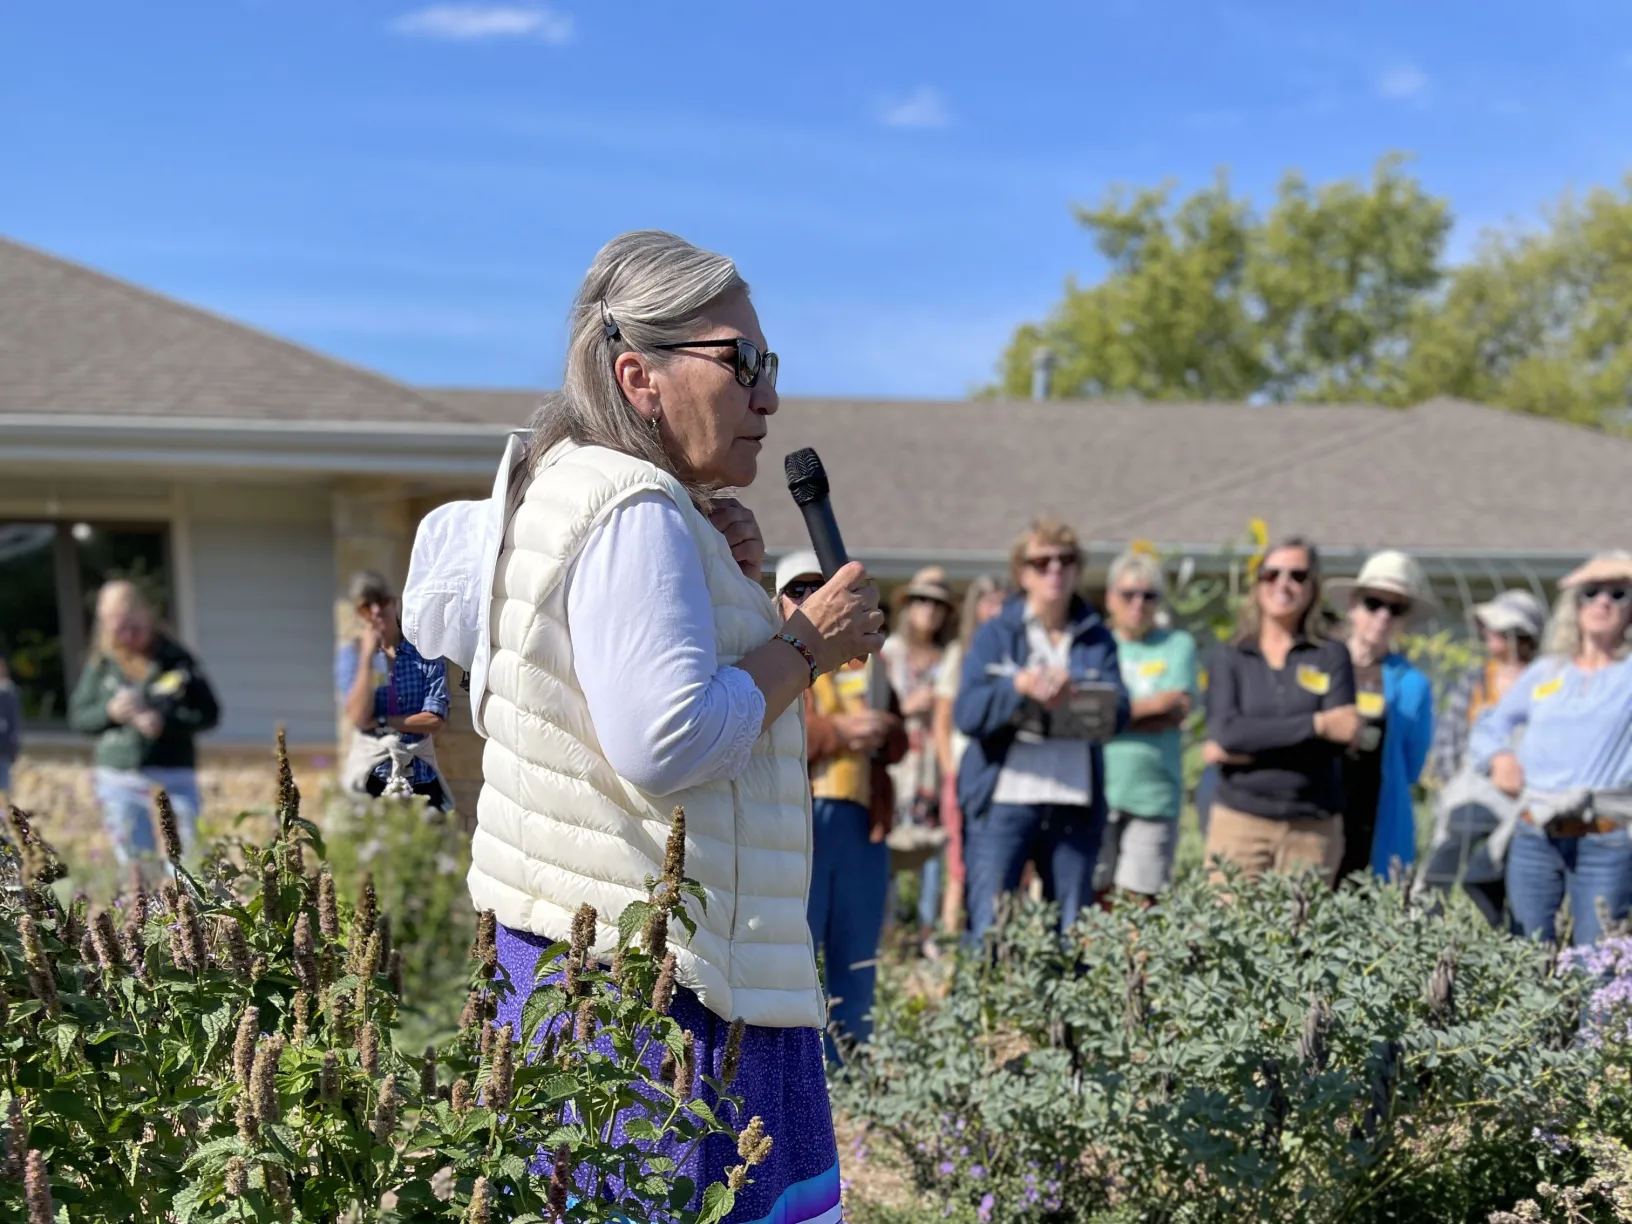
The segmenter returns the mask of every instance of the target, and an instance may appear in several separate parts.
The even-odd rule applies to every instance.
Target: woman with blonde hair
[[[1632,660],[1632,553],[1600,553],[1563,578],[1540,658],[1530,665],[1474,727],[1469,746],[1470,760],[1503,792],[1520,800],[1521,816],[1507,851],[1506,894],[1515,925],[1525,937],[1555,939],[1555,914],[1568,895],[1575,944],[1593,944],[1601,937],[1600,905],[1613,922],[1624,918],[1632,901]]]
[[[1205,857],[1235,864],[1248,879],[1268,871],[1293,872],[1313,867],[1334,884],[1343,853],[1343,817],[1346,807],[1340,759],[1359,731],[1353,667],[1346,646],[1325,636],[1318,552],[1310,542],[1293,536],[1268,551],[1255,574],[1254,589],[1239,612],[1235,637],[1214,651],[1207,697],[1208,737],[1203,756],[1221,769],[1209,818]]]
[[[473,723],[487,738],[469,881],[474,906],[497,915],[499,963],[519,989],[499,1009],[517,1035],[542,952],[570,935],[581,905],[595,909],[593,955],[610,964],[619,942],[618,916],[661,875],[676,808],[685,811],[685,872],[702,886],[707,905],[684,899],[697,931],[669,928],[676,986],[670,1013],[693,1037],[697,1070],[718,1077],[735,1021],[744,1022],[734,1092],[744,1101],[738,1127],[757,1114],[776,1143],[724,1222],[831,1220],[839,1213],[837,1152],[826,1090],[822,1035],[827,1016],[806,911],[813,842],[801,698],[814,681],[883,645],[877,592],[858,563],[845,565],[782,619],[761,583],[765,546],[753,514],[720,491],[751,485],[777,400],[776,367],[745,282],[731,260],[659,231],[617,236],[597,254],[573,302],[563,388],[541,408],[525,456],[513,441],[488,501],[441,508],[421,528],[405,598],[403,630],[423,655],[470,662]],[[719,1136],[691,1146],[669,1138],[653,1145],[671,1185],[683,1176],[700,1191],[740,1162],[734,1145]],[[647,1065],[655,1077],[663,1050],[652,1048]]]
[[[1115,638],[1079,592],[1082,556],[1078,535],[1066,524],[1047,518],[1034,521],[1011,549],[1011,572],[1022,593],[976,631],[963,664],[953,720],[970,741],[959,768],[958,800],[963,815],[970,933],[981,937],[994,921],[997,896],[1016,890],[1028,859],[1036,865],[1046,899],[1059,903],[1061,927],[1068,929],[1092,898],[1092,880],[1106,818],[1103,744],[1129,724],[1129,699],[1119,671]]]
[[[966,871],[963,850],[963,817],[957,801],[957,774],[969,739],[956,728],[952,713],[961,678],[963,662],[977,629],[1000,613],[1008,594],[1001,584],[990,575],[980,575],[971,582],[964,594],[957,638],[950,643],[943,658],[935,688],[935,706],[932,722],[935,750],[942,778],[940,812],[941,825],[946,834],[946,883],[943,893],[940,918],[942,930],[950,935],[962,931],[964,924],[963,906]]]
[[[184,850],[193,848],[200,802],[196,779],[195,737],[217,725],[220,710],[214,694],[192,655],[163,631],[150,604],[132,582],[120,580],[106,582],[97,596],[93,651],[70,698],[69,722],[72,729],[98,737],[94,753],[94,782],[110,844],[119,863],[161,852],[152,817],[153,791],[163,789],[169,797]]]

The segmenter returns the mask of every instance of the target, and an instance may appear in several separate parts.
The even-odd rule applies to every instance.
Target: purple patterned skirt
[[[840,1174],[826,1082],[821,1034],[816,1028],[746,1027],[733,1091],[742,1101],[740,1115],[719,1106],[714,1093],[699,1081],[698,1093],[730,1125],[738,1129],[758,1115],[774,1142],[767,1160],[752,1170],[752,1183],[739,1192],[726,1224],[835,1224],[840,1218]],[[516,989],[499,1003],[497,1024],[510,1023],[519,1034],[521,1014],[540,954],[554,941],[500,925],[496,934],[500,963]],[[705,1008],[693,992],[678,987],[669,1014],[693,1035],[700,1071],[719,1077],[730,1024]],[[678,1172],[700,1188],[692,1208],[700,1206],[702,1187],[725,1180],[728,1168],[741,1162],[730,1136],[710,1136],[683,1160],[680,1145],[661,1141],[654,1150],[679,1162]],[[656,1078],[663,1051],[660,1046],[647,1053],[647,1067]],[[535,1172],[548,1173],[547,1153],[535,1163]],[[622,1142],[621,1123],[615,1138]]]

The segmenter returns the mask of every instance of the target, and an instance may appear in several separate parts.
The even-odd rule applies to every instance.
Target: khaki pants
[[[1214,803],[1211,809],[1205,851],[1207,861],[1218,859],[1238,866],[1246,878],[1254,879],[1267,871],[1294,874],[1312,866],[1319,869],[1328,885],[1335,884],[1344,846],[1342,818],[1279,820],[1257,817]]]

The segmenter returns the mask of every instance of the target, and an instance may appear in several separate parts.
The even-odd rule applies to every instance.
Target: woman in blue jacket
[[[1121,679],[1114,636],[1076,591],[1082,566],[1077,536],[1063,524],[1047,519],[1034,522],[1011,551],[1011,571],[1022,594],[976,632],[965,659],[952,719],[970,741],[958,771],[958,800],[965,822],[965,853],[970,930],[977,938],[992,923],[996,896],[1016,890],[1026,861],[1035,863],[1047,899],[1059,902],[1063,929],[1092,898],[1092,876],[1106,819],[1101,743],[1127,727],[1130,701]],[[1112,686],[1115,712],[1092,739],[1049,736],[1050,720],[1083,682]]]
[[[1348,591],[1348,646],[1356,680],[1356,708],[1363,725],[1342,759],[1344,786],[1348,800],[1340,878],[1369,869],[1385,879],[1395,867],[1408,868],[1416,858],[1415,810],[1412,788],[1420,776],[1433,741],[1434,711],[1432,687],[1426,676],[1394,648],[1401,629],[1437,606],[1419,563],[1404,553],[1389,550],[1368,557],[1356,581],[1331,581],[1329,592]]]

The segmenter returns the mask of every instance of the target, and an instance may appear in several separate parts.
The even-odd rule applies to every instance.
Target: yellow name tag
[[[179,692],[186,681],[186,674],[179,670],[172,670],[161,675],[149,688],[152,693],[159,696],[170,696]]]
[[[1556,677],[1550,680],[1537,684],[1532,691],[1532,699],[1537,701],[1545,699],[1557,693],[1561,690],[1563,683],[1562,677]]]
[[[1373,719],[1379,718],[1383,715],[1385,708],[1385,701],[1382,693],[1367,691],[1357,693],[1356,703],[1357,711],[1362,717]]]
[[[1313,694],[1323,696],[1329,692],[1331,680],[1329,674],[1306,665],[1301,665],[1295,670],[1296,682],[1300,687]]]
[[[1138,668],[1138,675],[1142,678],[1150,679],[1162,676],[1167,670],[1165,660],[1158,659],[1142,662]]]

